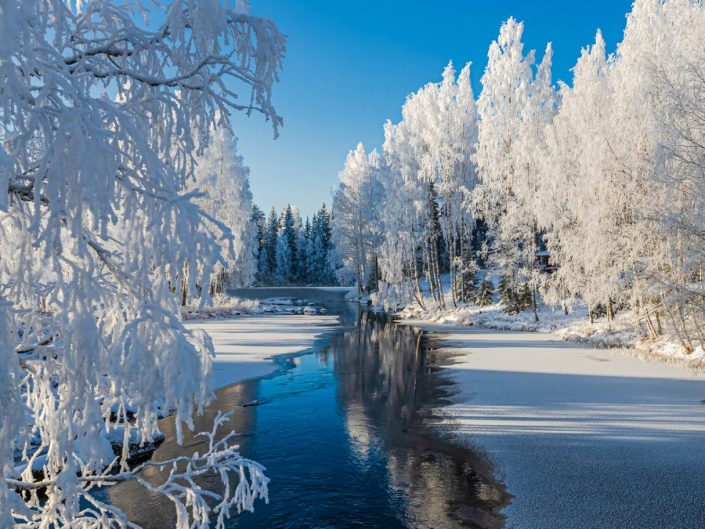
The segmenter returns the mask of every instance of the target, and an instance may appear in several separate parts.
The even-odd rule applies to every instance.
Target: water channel
[[[241,529],[258,528],[378,528],[382,529],[411,528],[443,529],[461,527],[492,529],[502,526],[502,517],[497,513],[506,500],[502,487],[487,477],[490,473],[483,459],[441,437],[432,427],[434,411],[453,390],[439,366],[452,360],[428,347],[421,332],[343,301],[339,293],[318,294],[309,290],[284,292],[301,304],[313,303],[340,317],[342,327],[321,338],[312,350],[287,358],[276,358],[279,368],[273,375],[223,388],[196,423],[196,431],[208,430],[217,411],[233,411],[233,426],[238,433],[241,455],[265,464],[270,482],[270,503],[258,502],[255,513],[244,513],[230,520],[229,527]],[[173,528],[173,510],[167,501],[151,495],[132,481],[110,489],[110,499],[145,529]],[[160,425],[167,439],[153,456],[159,460],[203,449],[200,440],[188,436],[183,446],[175,444],[173,422],[167,418]],[[248,295],[267,296],[272,292],[254,291]],[[242,407],[242,403],[261,402],[256,406]]]

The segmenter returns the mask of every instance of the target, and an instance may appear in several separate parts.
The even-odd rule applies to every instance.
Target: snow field
[[[692,529],[705,527],[705,442],[705,375],[679,367],[644,361],[609,350],[598,350],[566,343],[543,333],[513,333],[406,321],[430,331],[444,349],[458,355],[446,370],[458,390],[451,405],[438,410],[438,427],[462,443],[486,454],[513,498],[505,512],[509,529]]]

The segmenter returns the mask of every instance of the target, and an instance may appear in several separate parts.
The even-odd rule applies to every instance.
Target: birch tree
[[[419,279],[422,274],[426,275],[432,299],[441,307],[445,306],[445,296],[441,281],[442,273],[451,271],[453,302],[467,282],[456,282],[456,273],[470,274],[474,271],[467,250],[474,225],[473,211],[466,206],[477,181],[472,161],[476,132],[475,104],[469,79],[469,65],[463,69],[457,79],[453,67],[449,63],[440,83],[429,83],[407,99],[402,109],[402,120],[397,124],[388,123],[385,128],[384,152],[389,171],[385,183],[388,208],[385,209],[386,242],[383,251],[385,255],[382,270],[385,277],[385,287],[391,284],[413,286],[416,300],[423,304]],[[446,270],[440,256],[444,249],[452,261]],[[409,288],[402,288],[395,294],[409,295]]]
[[[184,191],[194,172],[193,153],[207,148],[207,133],[218,114],[226,120],[232,110],[264,115],[277,129],[282,123],[272,104],[271,91],[281,65],[285,41],[273,23],[216,1],[156,3],[143,10],[141,2],[74,2],[48,1],[3,2],[0,7],[0,298],[0,462],[0,527],[128,527],[124,514],[90,495],[92,487],[140,477],[127,466],[128,439],[149,440],[158,432],[158,409],[173,410],[179,438],[212,395],[209,378],[212,344],[207,335],[185,329],[178,317],[178,296],[172,284],[188,265],[190,293],[208,283],[216,265],[222,262],[217,237],[226,227],[193,203],[201,195]],[[267,480],[258,464],[239,457],[232,435],[219,440],[214,432],[205,454],[191,458],[187,469],[176,470],[152,491],[166,495],[176,505],[178,529],[208,526],[211,514],[220,528],[231,511],[249,509],[267,493]],[[116,462],[104,432],[115,423],[115,414],[124,431],[123,456]],[[193,486],[198,475],[217,474],[228,486],[214,494]],[[24,463],[20,474],[12,463],[18,455]],[[133,420],[125,412],[129,405],[136,410]]]
[[[228,230],[221,239],[221,252],[227,264],[218,266],[214,278],[211,283],[211,291],[221,293],[229,286],[241,287],[253,284],[256,268],[256,228],[251,218],[252,204],[252,196],[249,183],[249,169],[244,163],[242,156],[237,154],[237,140],[227,127],[216,127],[213,132],[210,144],[202,156],[196,158],[195,182],[190,186],[205,194],[196,201],[206,213],[221,222]]]
[[[377,251],[379,247],[381,234],[381,207],[384,203],[384,190],[380,181],[381,167],[381,158],[375,150],[368,155],[362,143],[359,143],[355,150],[349,152],[343,170],[339,173],[340,183],[334,192],[333,207],[333,224],[332,235],[336,250],[343,264],[339,278],[344,282],[352,283],[357,287],[358,293],[368,292],[376,279],[377,271]]]
[[[488,54],[488,64],[481,80],[482,90],[477,103],[479,117],[477,153],[475,159],[482,184],[476,195],[476,205],[488,223],[493,240],[492,261],[501,271],[505,293],[504,300],[510,310],[522,309],[525,302],[519,294],[521,288],[530,288],[533,293],[531,297],[535,318],[538,319],[536,308],[536,294],[538,275],[535,262],[539,236],[534,206],[541,166],[537,161],[536,153],[542,143],[544,127],[550,122],[555,104],[550,75],[552,52],[550,43],[534,76],[535,54],[533,50],[525,55],[522,40],[523,24],[510,17],[502,26],[498,39],[491,44]]]

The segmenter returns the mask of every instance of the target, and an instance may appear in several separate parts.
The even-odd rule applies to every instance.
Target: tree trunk
[[[615,319],[615,314],[612,301],[608,296],[607,305],[607,313],[608,321],[614,321]]]
[[[645,312],[645,319],[650,336],[650,340],[653,344],[659,337],[655,327],[651,319],[649,310],[646,307]]]
[[[419,275],[418,266],[418,261],[414,252],[413,260],[413,264],[414,278],[416,293],[416,298],[417,302],[421,308],[421,309],[426,310],[423,302],[423,296],[420,287]]]
[[[692,352],[692,347],[690,347],[685,338],[682,334],[679,329],[675,318],[671,310],[666,305],[666,311],[671,320],[673,326],[677,336],[683,347],[686,351],[688,353]]]

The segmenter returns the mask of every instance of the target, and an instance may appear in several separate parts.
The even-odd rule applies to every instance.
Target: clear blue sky
[[[582,47],[593,42],[596,29],[601,28],[611,52],[621,39],[631,0],[560,1],[556,0],[439,0],[423,2],[392,0],[361,2],[334,0],[251,0],[253,14],[273,19],[288,38],[288,49],[281,81],[275,88],[275,103],[284,120],[280,138],[274,141],[270,125],[258,116],[235,116],[235,127],[241,152],[251,169],[251,181],[255,202],[267,211],[273,205],[279,209],[288,202],[300,207],[303,216],[310,215],[324,201],[330,205],[330,193],[348,151],[361,141],[369,148],[381,146],[383,138],[382,126],[386,119],[398,120],[404,98],[427,82],[440,80],[442,70],[450,59],[458,69],[472,60],[472,78],[476,93],[486,61],[487,47],[496,37],[502,21],[511,16],[525,22],[524,42],[527,49],[536,49],[539,61],[548,40],[554,44],[554,78],[571,82],[571,70]]]

